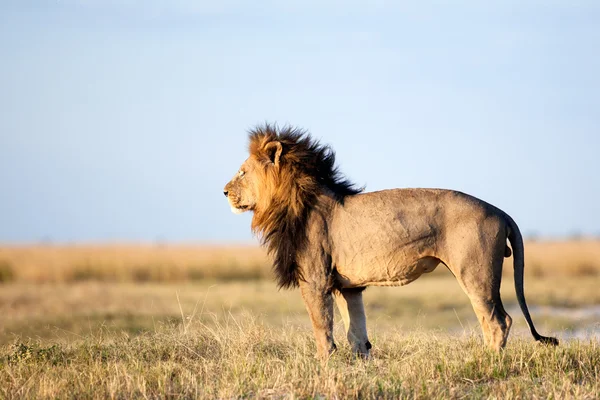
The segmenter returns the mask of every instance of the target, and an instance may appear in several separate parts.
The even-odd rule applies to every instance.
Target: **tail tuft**
[[[540,335],[536,340],[542,344],[550,346],[558,346],[559,344],[559,340],[553,337],[545,337]]]

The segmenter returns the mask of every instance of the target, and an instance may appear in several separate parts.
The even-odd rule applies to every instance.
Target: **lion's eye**
[[[238,176],[241,178],[245,175],[245,171],[241,170],[238,172]]]

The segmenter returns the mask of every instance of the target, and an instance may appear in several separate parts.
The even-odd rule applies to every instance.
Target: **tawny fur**
[[[515,287],[519,303],[535,340],[556,345],[558,340],[538,335],[526,306],[523,290],[523,241],[517,225],[505,212],[476,198],[459,192],[439,189],[397,189],[363,193],[338,173],[333,152],[328,146],[322,146],[302,130],[265,125],[250,131],[249,158],[243,163],[238,173],[224,188],[233,210],[254,211],[252,227],[273,257],[275,273],[280,287],[299,286],[313,325],[319,355],[325,359],[335,348],[333,337],[333,302],[337,302],[346,328],[348,340],[356,354],[368,356],[370,347],[367,335],[362,289],[371,285],[397,286],[407,284],[442,264],[450,269],[469,298],[482,327],[485,343],[496,351],[505,346],[512,320],[503,307],[499,292],[504,257],[510,255],[507,238],[511,244],[515,262]]]

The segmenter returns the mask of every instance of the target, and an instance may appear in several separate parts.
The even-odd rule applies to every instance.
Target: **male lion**
[[[355,353],[368,358],[371,345],[368,341],[362,291],[368,285],[389,286],[406,285],[442,263],[452,272],[469,298],[483,330],[484,342],[495,351],[505,346],[512,320],[503,307],[500,295],[503,259],[510,256],[509,240],[514,253],[515,287],[519,304],[535,340],[556,345],[557,339],[539,335],[533,324],[525,301],[523,286],[524,252],[521,233],[512,218],[499,209],[474,197],[455,191],[436,189],[397,189],[363,193],[340,175],[334,164],[335,156],[330,147],[321,145],[302,130],[289,127],[281,129],[267,124],[249,132],[249,156],[232,180],[223,188],[233,212],[253,211],[252,230],[258,234],[274,260],[274,269],[280,288],[299,287],[313,326],[319,356],[325,358],[335,350],[333,335],[333,300],[334,296],[341,313],[351,347]]]

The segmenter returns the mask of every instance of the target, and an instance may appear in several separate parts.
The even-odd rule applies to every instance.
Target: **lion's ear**
[[[279,166],[281,156],[283,148],[282,144],[278,141],[274,141],[267,144],[265,148],[265,151],[270,161],[277,167]]]

